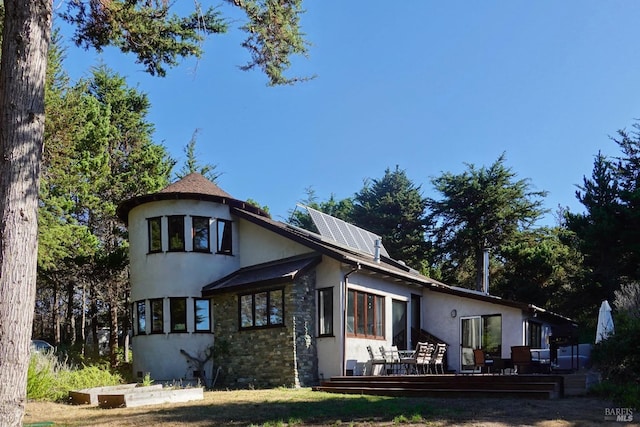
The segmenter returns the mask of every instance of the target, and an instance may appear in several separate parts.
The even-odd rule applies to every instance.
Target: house
[[[532,305],[505,300],[488,294],[449,286],[422,275],[388,256],[378,236],[317,211],[309,210],[320,232],[315,233],[274,220],[259,208],[236,199],[199,174],[191,174],[159,192],[122,201],[117,212],[129,229],[131,295],[133,319],[133,369],[140,377],[148,372],[155,381],[217,379],[216,385],[239,386],[309,386],[336,375],[366,373],[368,357],[367,347],[396,345],[403,350],[413,348],[419,340],[430,339],[447,343],[447,369],[460,373],[473,368],[472,350],[480,347],[498,359],[509,359],[511,346],[527,344],[534,348],[546,348],[554,329],[573,325],[571,320]]]

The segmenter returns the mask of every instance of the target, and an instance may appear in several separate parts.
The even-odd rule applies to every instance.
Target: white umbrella
[[[596,336],[595,342],[598,343],[602,340],[607,338],[614,333],[614,327],[613,320],[611,312],[612,310],[608,302],[609,301],[604,300],[601,305],[599,311],[597,327]]]

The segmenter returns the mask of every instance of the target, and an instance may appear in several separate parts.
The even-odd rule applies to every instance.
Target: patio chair
[[[402,361],[405,365],[408,374],[414,372],[417,374],[425,374],[430,373],[430,366],[435,347],[432,343],[420,342],[416,345],[416,350],[412,357]]]
[[[493,366],[493,359],[487,359],[483,349],[473,349],[474,363],[474,369],[477,369],[477,372],[482,373],[484,367],[485,369],[486,367],[487,373],[491,373],[491,366]]]
[[[370,371],[369,375],[375,375],[375,366],[382,366],[382,374],[384,375],[386,372],[386,360],[380,355],[375,355],[371,346],[366,346],[370,358],[369,363],[370,367]]]
[[[514,368],[517,373],[531,373],[532,369],[532,365],[531,346],[511,346],[511,362]]]
[[[447,349],[447,345],[443,343],[438,343],[436,346],[431,359],[431,363],[434,367],[434,373],[438,374],[438,367],[440,367],[441,372],[439,373],[444,374],[444,357]]]
[[[386,367],[388,367],[392,374],[396,374],[400,372],[401,362],[397,346],[392,346],[387,350],[384,346],[380,346],[380,353],[382,357],[386,360]]]

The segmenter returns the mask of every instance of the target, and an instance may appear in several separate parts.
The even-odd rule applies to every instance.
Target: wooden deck
[[[539,374],[525,375],[476,375],[447,374],[443,375],[399,375],[377,376],[345,376],[333,377],[327,381],[323,381],[312,390],[346,394],[359,394],[393,396],[459,397],[500,397],[532,399],[556,399],[564,396],[564,379],[562,375],[543,375]]]

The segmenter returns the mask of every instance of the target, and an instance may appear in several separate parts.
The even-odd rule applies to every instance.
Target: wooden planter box
[[[134,407],[157,404],[185,402],[204,399],[203,388],[197,387],[192,388],[163,389],[161,384],[158,388],[142,387],[131,389],[127,389],[117,392],[99,394],[97,398],[99,406],[103,408],[130,407]]]
[[[69,397],[72,404],[83,404],[98,405],[98,400],[97,398],[98,394],[105,394],[115,392],[115,393],[136,388],[137,384],[135,382],[130,384],[125,384],[113,386],[98,387],[69,391]]]

